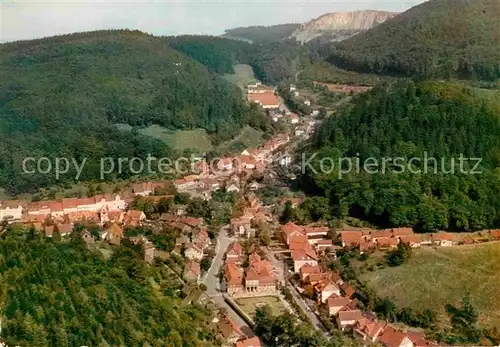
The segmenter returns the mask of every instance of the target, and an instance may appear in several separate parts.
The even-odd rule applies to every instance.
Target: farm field
[[[224,75],[225,79],[241,88],[244,92],[248,84],[256,82],[256,79],[252,68],[250,65],[242,64],[238,64],[234,66],[235,74],[230,75],[228,74]]]
[[[444,310],[444,305],[448,303],[458,305],[464,296],[468,295],[479,316],[479,326],[486,328],[500,326],[500,300],[496,300],[500,294],[500,242],[490,242],[482,244],[435,249],[430,247],[415,250],[409,262],[398,267],[383,269],[365,273],[361,275],[361,280],[365,281],[376,291],[379,296],[392,299],[400,307],[410,307],[416,310],[431,309],[439,313],[440,320],[444,323],[449,322]]]
[[[280,298],[275,296],[264,296],[262,297],[257,297],[239,298],[235,300],[238,305],[249,317],[253,317],[257,308],[267,305],[271,308],[271,312],[275,315],[279,315],[285,313],[287,310]]]

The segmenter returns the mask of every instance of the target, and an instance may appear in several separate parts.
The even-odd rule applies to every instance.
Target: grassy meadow
[[[479,315],[479,326],[484,327],[500,326],[500,262],[500,242],[491,242],[482,244],[445,248],[437,248],[426,247],[414,251],[410,261],[398,267],[386,268],[363,274],[360,278],[369,284],[382,297],[390,298],[400,307],[410,307],[416,310],[431,309],[439,313],[440,320],[444,323],[448,321],[443,306],[448,303],[459,305],[462,298],[470,294],[471,301]]]
[[[242,64],[236,64],[234,68],[235,73],[230,75],[230,74],[223,75],[225,79],[241,88],[244,92],[248,84],[256,82],[256,79],[252,68],[250,65]]]

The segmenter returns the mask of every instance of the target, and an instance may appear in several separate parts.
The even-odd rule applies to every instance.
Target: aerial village
[[[336,228],[322,223],[299,225],[293,222],[280,223],[279,216],[286,205],[297,208],[304,198],[296,196],[284,197],[276,203],[267,206],[257,194],[262,184],[254,180],[256,172],[264,176],[271,166],[283,166],[283,157],[276,154],[285,152],[293,141],[300,141],[314,130],[314,118],[307,122],[303,132],[297,135],[299,116],[288,111],[273,88],[257,84],[248,86],[248,101],[260,104],[275,121],[286,117],[291,127],[289,133],[277,134],[259,147],[246,149],[237,155],[221,158],[211,165],[203,159],[198,161],[191,174],[168,181],[134,183],[120,192],[83,198],[66,198],[58,200],[31,202],[17,200],[0,201],[0,220],[34,229],[46,237],[63,241],[76,235],[91,248],[106,244],[112,249],[126,242],[142,248],[145,262],[152,266],[176,258],[182,266],[176,273],[187,286],[185,302],[199,302],[214,310],[212,325],[223,346],[258,347],[264,345],[251,331],[255,309],[271,302],[278,313],[287,311],[298,316],[305,316],[316,328],[328,334],[323,321],[325,317],[318,312],[326,312],[327,319],[335,321],[335,328],[356,339],[365,345],[380,344],[387,347],[421,347],[435,345],[421,333],[402,328],[380,319],[361,305],[356,285],[342,278],[339,272],[330,269],[320,260],[326,256],[335,258],[337,251],[356,248],[361,254],[374,250],[392,250],[403,244],[413,248],[428,246],[439,247],[450,247],[478,242],[472,236],[458,241],[452,234],[442,232],[423,236],[408,228],[378,230],[359,228]],[[154,204],[173,200],[178,193],[193,199],[210,200],[216,191],[235,194],[239,208],[234,210],[226,224],[218,226],[214,234],[212,222],[205,218],[191,216],[184,203],[171,203],[169,211],[150,219],[144,211],[134,207],[136,201],[142,199]],[[143,226],[156,228],[159,234],[166,228],[175,231],[175,247],[168,251],[157,246],[150,235],[127,234],[127,230]],[[76,226],[89,223],[99,226],[96,233]],[[500,240],[500,230],[490,230],[489,235],[490,240]],[[263,230],[269,235],[268,243],[261,242]],[[289,91],[296,92],[293,84]],[[310,118],[318,114],[313,111]],[[170,194],[163,194],[167,188]]]

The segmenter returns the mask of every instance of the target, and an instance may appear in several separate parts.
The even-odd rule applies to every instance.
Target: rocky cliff
[[[383,22],[396,16],[399,13],[370,10],[362,10],[364,11],[342,12],[325,14],[316,19],[310,21],[294,31],[290,37],[302,42],[307,42],[317,38],[321,38],[330,41],[342,41],[362,31],[367,30]]]

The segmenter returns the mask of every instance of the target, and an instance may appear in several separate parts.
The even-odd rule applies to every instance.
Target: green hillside
[[[430,77],[443,78],[453,77],[491,81],[500,78],[500,2],[496,0],[430,0],[372,29],[333,46],[329,61],[344,68],[364,72],[413,76],[424,78]]]
[[[19,175],[23,158],[46,156],[52,158],[59,156],[81,158],[88,157],[88,163],[81,179],[98,178],[98,157],[144,157],[149,153],[159,156],[171,155],[171,151],[163,142],[136,132],[121,131],[112,124],[120,123],[142,128],[154,124],[170,129],[187,129],[202,128],[212,135],[213,142],[217,143],[233,138],[247,123],[265,130],[269,123],[262,113],[246,105],[238,88],[197,62],[169,47],[163,38],[156,38],[137,31],[100,31],[88,33],[82,33],[37,40],[4,44],[0,46],[0,170],[0,186],[12,193],[28,191],[56,183],[55,178],[47,175]],[[127,177],[128,172],[124,172],[121,177]]]
[[[500,182],[499,170],[500,162],[500,106],[494,99],[460,85],[442,82],[424,82],[416,84],[412,82],[401,81],[388,86],[378,87],[370,92],[354,97],[351,105],[340,112],[338,117],[329,118],[318,131],[312,152],[320,152],[313,160],[313,168],[320,169],[319,162],[322,157],[332,158],[336,166],[332,171],[328,165],[324,171],[315,173],[310,169],[304,179],[304,186],[310,191],[328,199],[331,214],[337,218],[343,219],[349,216],[364,219],[381,226],[399,226],[414,225],[423,232],[444,229],[459,230],[478,230],[500,226],[500,198],[496,192]],[[346,161],[342,164],[342,174],[338,160],[341,156],[351,160],[351,171]],[[467,158],[481,158],[480,166],[475,167],[477,160]],[[364,169],[365,162],[371,165]],[[360,162],[357,170],[356,159]]]

